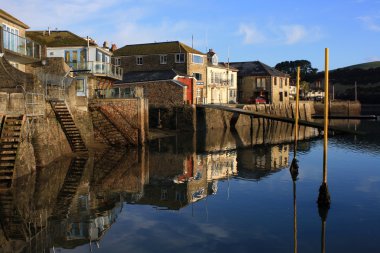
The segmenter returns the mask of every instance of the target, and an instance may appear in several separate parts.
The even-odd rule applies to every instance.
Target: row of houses
[[[5,53],[5,58],[13,67],[22,72],[28,73],[28,64],[39,62],[43,65],[51,59],[59,57],[71,68],[70,75],[75,78],[76,88],[77,106],[86,105],[88,98],[110,95],[122,97],[127,96],[138,87],[142,87],[144,91],[144,96],[149,99],[149,104],[168,104],[249,103],[255,102],[255,98],[260,97],[267,103],[287,103],[289,99],[289,76],[259,61],[245,62],[219,62],[217,54],[211,49],[206,53],[197,50],[181,42],[176,41],[129,45],[117,49],[116,45],[109,46],[107,42],[100,45],[90,37],[81,37],[69,31],[50,30],[42,31],[30,31],[28,26],[16,18],[0,9],[1,37],[1,52]]]

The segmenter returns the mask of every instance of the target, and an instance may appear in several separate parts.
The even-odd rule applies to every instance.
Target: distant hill
[[[330,83],[335,86],[335,99],[353,99],[355,91],[354,86],[356,81],[357,85],[358,98],[362,103],[369,104],[380,104],[380,61],[374,61],[376,62],[371,62],[359,64],[354,65],[329,71]],[[311,83],[318,81],[322,81],[324,78],[324,72],[318,72],[317,74],[309,77],[307,81]]]
[[[374,62],[370,62],[358,64],[345,67],[341,68],[338,69],[358,69],[367,70],[373,68],[379,68],[380,66],[380,61],[372,61]]]

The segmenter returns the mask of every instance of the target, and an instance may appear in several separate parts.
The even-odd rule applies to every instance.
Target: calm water
[[[379,122],[342,122],[343,126],[370,132],[370,135],[360,136],[336,135],[329,138],[328,169],[328,184],[331,197],[331,205],[324,225],[321,219],[316,202],[322,178],[323,139],[319,138],[308,138],[313,134],[304,129],[301,135],[305,139],[298,144],[299,175],[294,185],[288,168],[293,157],[293,146],[290,141],[292,128],[281,124],[271,127],[272,136],[269,131],[250,133],[249,129],[241,129],[233,133],[214,130],[197,136],[182,134],[178,136],[154,141],[145,150],[123,152],[117,149],[94,153],[89,159],[79,160],[62,159],[37,173],[16,181],[14,191],[2,194],[2,227],[0,235],[0,252],[51,252],[262,252],[295,252],[295,245],[298,252],[322,252],[324,244],[325,252],[380,252],[380,147]],[[34,237],[29,243],[24,237],[28,234]],[[323,228],[326,236],[321,236]],[[23,231],[17,234],[14,230]]]

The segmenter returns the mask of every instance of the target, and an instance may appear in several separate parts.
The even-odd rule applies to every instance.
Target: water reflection
[[[9,191],[1,191],[0,198],[1,225],[0,242],[0,252],[47,252],[51,249],[73,249],[81,246],[81,252],[92,252],[110,239],[107,235],[120,220],[121,214],[131,212],[127,209],[135,206],[158,210],[172,210],[176,213],[186,212],[188,206],[192,210],[200,203],[212,206],[217,196],[222,195],[229,199],[231,193],[245,183],[264,181],[286,168],[292,167],[291,158],[294,136],[294,130],[291,126],[271,123],[265,131],[257,130],[256,134],[249,129],[239,129],[235,132],[223,131],[214,131],[210,133],[184,134],[150,143],[150,147],[140,150],[123,150],[114,148],[106,150],[93,152],[89,157],[64,158],[56,161],[48,167],[15,181],[14,188]],[[298,174],[291,171],[293,219],[293,230],[294,252],[298,252],[297,192]],[[314,144],[303,140],[315,136],[306,128],[300,130],[298,151],[310,153]],[[322,241],[324,244],[327,212],[320,209],[322,224]],[[264,193],[257,188],[256,200]],[[265,216],[266,211],[272,214],[269,209],[255,214]],[[260,203],[250,208],[261,210]],[[239,194],[247,198],[246,192],[240,190]],[[230,211],[234,207],[223,206]],[[272,129],[277,134],[272,134],[268,129]],[[315,196],[310,196],[315,204]],[[284,197],[283,193],[279,192],[280,197]],[[120,232],[115,236],[123,236]],[[253,222],[252,229],[256,228]],[[296,154],[293,150],[294,159]]]

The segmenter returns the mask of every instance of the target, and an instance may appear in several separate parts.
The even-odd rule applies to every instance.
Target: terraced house
[[[183,76],[191,76],[196,79],[194,85],[186,85],[193,95],[192,100],[193,105],[194,104],[206,103],[206,92],[205,88],[206,84],[206,76],[207,58],[205,54],[178,41],[173,41],[169,42],[165,42],[142,44],[127,45],[119,49],[114,52],[113,61],[114,64],[123,68],[126,79],[128,75],[132,73],[136,76],[136,72],[156,71],[162,71],[173,70]]]

